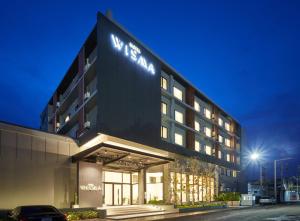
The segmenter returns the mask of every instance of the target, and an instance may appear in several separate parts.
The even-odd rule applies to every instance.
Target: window
[[[219,149],[218,154],[218,158],[221,159],[222,159],[222,153]]]
[[[225,129],[228,131],[230,131],[230,124],[226,122],[225,123]]]
[[[173,95],[178,99],[182,101],[183,99],[183,95],[181,90],[174,86],[173,89]]]
[[[219,126],[223,127],[221,126],[223,126],[223,122],[222,118],[218,118],[218,122]]]
[[[198,112],[200,112],[200,104],[196,101],[194,101],[194,109]]]
[[[230,139],[226,138],[225,139],[225,145],[228,147],[230,147]]]
[[[229,163],[230,161],[230,154],[226,154],[226,159]]]
[[[200,130],[200,125],[198,121],[196,121],[194,122],[195,126],[194,124],[195,130],[199,132]]]
[[[161,110],[162,114],[165,114],[166,116],[167,112],[167,104],[163,102],[161,102]]]
[[[182,146],[183,144],[183,136],[181,134],[177,133],[175,133],[175,144],[177,144]]]
[[[168,137],[168,128],[163,126],[161,126],[161,137],[167,139]]]
[[[232,176],[235,177],[237,176],[237,173],[234,169],[232,172]]]
[[[205,132],[206,136],[211,137],[211,129],[207,127],[205,127]]]
[[[205,112],[204,110],[206,118],[211,119],[211,111],[205,108]]]
[[[205,147],[205,151],[207,155],[212,155],[212,150],[211,146],[206,145]]]
[[[195,141],[195,151],[200,152],[200,145],[199,141]]]
[[[226,174],[227,176],[231,176],[231,171],[228,169],[227,168]]]
[[[168,88],[167,83],[167,79],[163,77],[161,77],[161,88],[164,88],[162,89],[167,90]]]
[[[68,114],[65,119],[65,123],[67,123],[70,119],[70,114]]]
[[[183,123],[183,113],[182,113],[179,111],[175,110],[175,120],[180,123]]]
[[[223,138],[220,134],[218,137],[218,141],[221,143],[223,143]]]

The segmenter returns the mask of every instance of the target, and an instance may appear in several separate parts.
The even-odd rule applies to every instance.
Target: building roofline
[[[103,16],[110,21],[124,32],[127,34],[136,41],[143,47],[148,51],[162,63],[173,72],[180,78],[195,89],[209,101],[212,103],[219,109],[227,115],[238,124],[240,125],[239,121],[237,120],[231,115],[218,105],[197,87],[192,83],[188,80],[179,72],[172,66],[163,59],[158,55],[154,52],[147,46],[134,36],[129,31],[116,21],[111,18],[108,17],[101,12],[99,10],[98,15],[99,15]]]
[[[39,129],[31,127],[25,126],[18,124],[14,123],[1,120],[0,121],[0,125],[3,124],[7,126],[11,126],[16,127],[20,129],[24,129],[29,130],[36,132],[45,134],[46,135],[58,136],[59,137],[66,140],[73,141],[75,143],[77,143],[77,141],[72,138],[68,136],[54,133],[50,132],[43,131]],[[0,129],[1,131],[1,127]]]

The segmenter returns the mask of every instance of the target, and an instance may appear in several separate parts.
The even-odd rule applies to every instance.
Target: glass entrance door
[[[104,204],[108,206],[113,206],[126,205],[137,204],[138,202],[138,173],[120,172],[104,171],[103,175],[104,181],[103,186],[104,184]]]
[[[113,184],[114,194],[114,201],[113,205],[122,205],[122,185],[120,184]]]
[[[104,201],[105,205],[113,205],[113,197],[112,193],[113,189],[113,184],[105,184],[105,194],[104,192],[105,196]]]

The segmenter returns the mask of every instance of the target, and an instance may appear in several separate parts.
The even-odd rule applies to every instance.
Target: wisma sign
[[[131,42],[126,43],[123,41],[117,36],[113,34],[111,34],[111,39],[114,50],[115,49],[121,53],[137,65],[141,67],[148,72],[153,75],[155,74],[155,70],[154,65],[145,58],[142,53],[140,49],[136,45]]]

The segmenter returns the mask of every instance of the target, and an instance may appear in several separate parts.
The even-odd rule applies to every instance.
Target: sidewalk
[[[254,207],[244,207],[239,206],[241,207],[231,207],[227,208],[210,210],[193,212],[177,213],[166,214],[158,215],[143,217],[139,217],[126,219],[122,219],[122,220],[133,221],[140,221],[141,219],[144,221],[145,221],[164,220],[181,217],[187,217],[197,215],[202,215],[214,213],[229,211],[234,210],[250,209]],[[98,221],[111,221],[114,219],[98,219]]]

